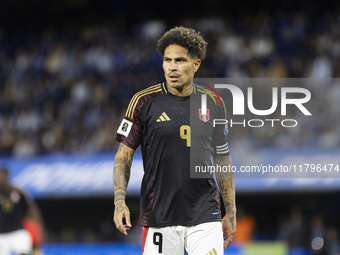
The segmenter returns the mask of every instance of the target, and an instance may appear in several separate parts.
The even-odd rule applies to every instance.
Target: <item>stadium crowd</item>
[[[11,36],[4,31],[0,32],[0,155],[22,157],[61,152],[96,152],[110,150],[117,145],[113,138],[127,105],[134,93],[150,85],[164,81],[161,65],[162,61],[155,51],[155,45],[158,38],[168,27],[168,23],[161,21],[149,21],[127,28],[120,22],[111,21],[98,26],[77,27],[69,26],[59,31],[48,29],[41,33],[28,32],[20,36]],[[200,31],[209,43],[207,55],[198,73],[197,77],[264,78],[306,78],[321,79],[334,78],[340,76],[340,25],[339,14],[335,15],[327,13],[317,17],[311,17],[302,13],[286,14],[282,11],[272,14],[260,13],[256,15],[229,19],[215,18],[183,21],[182,25],[192,27]],[[302,146],[336,147],[340,145],[340,118],[333,118],[340,115],[340,111],[337,102],[340,95],[340,83],[335,79],[330,82],[318,82],[308,87],[312,94],[311,112],[315,121],[305,118],[293,131],[265,128],[256,130],[247,128],[239,129],[231,136],[229,140],[245,138],[255,146],[297,147]],[[260,100],[270,107],[272,98],[263,93]],[[301,118],[300,112],[291,110],[287,115],[295,119]]]

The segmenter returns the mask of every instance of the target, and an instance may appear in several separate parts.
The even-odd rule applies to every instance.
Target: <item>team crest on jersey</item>
[[[199,111],[199,117],[202,121],[206,122],[209,121],[210,117],[209,113],[209,109],[206,109],[206,113],[204,114],[202,113],[202,109],[198,109]]]

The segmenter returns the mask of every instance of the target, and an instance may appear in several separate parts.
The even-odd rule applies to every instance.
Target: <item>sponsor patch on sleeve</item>
[[[117,131],[117,133],[126,136],[124,137],[128,137],[129,134],[131,130],[133,124],[134,123],[124,118],[119,127]]]

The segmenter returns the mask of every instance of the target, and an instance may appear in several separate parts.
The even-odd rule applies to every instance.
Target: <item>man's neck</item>
[[[193,84],[191,81],[190,84],[182,87],[180,88],[175,88],[171,87],[167,82],[166,84],[168,92],[176,96],[189,96],[193,91]]]

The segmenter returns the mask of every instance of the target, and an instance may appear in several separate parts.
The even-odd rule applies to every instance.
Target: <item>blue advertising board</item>
[[[255,151],[249,156],[248,152],[237,151],[232,155],[235,171],[235,184],[237,192],[285,191],[306,190],[340,190],[340,171],[335,169],[340,167],[340,149],[320,151],[312,150],[297,151],[289,150],[268,149]],[[5,165],[9,168],[11,181],[15,185],[24,189],[36,198],[57,197],[66,197],[112,195],[113,191],[112,180],[113,176],[114,152],[105,154],[85,155],[59,155],[43,156],[23,159],[7,158],[0,159],[0,164]],[[143,175],[143,164],[141,154],[136,152],[132,166],[130,179],[127,191],[129,195],[139,195],[141,182]],[[275,172],[273,168],[281,166],[291,169],[289,173],[281,171]],[[240,172],[242,168],[251,171],[258,171],[245,174]],[[332,165],[332,171],[328,171]],[[273,171],[269,172],[271,166]],[[322,170],[325,166],[327,169]]]

